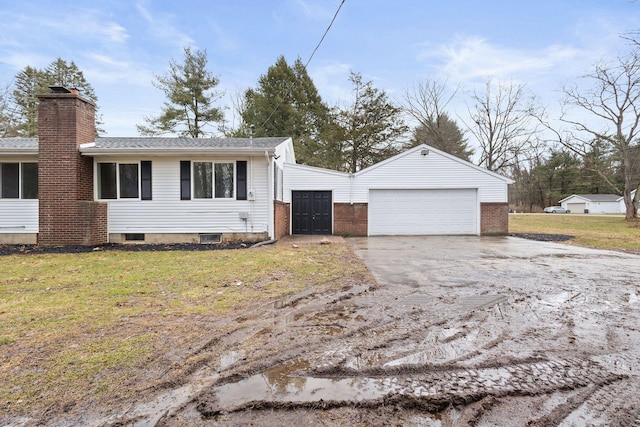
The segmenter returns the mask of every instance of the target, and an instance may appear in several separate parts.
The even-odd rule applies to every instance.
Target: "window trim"
[[[0,200],[1,201],[31,200],[31,201],[39,199],[38,190],[39,192],[38,179],[38,161],[24,161],[18,160],[16,161],[0,161]],[[5,165],[3,164],[17,165],[17,197],[3,197],[3,181],[2,176],[4,168],[1,165]],[[36,198],[31,197],[27,198],[24,197],[25,190],[24,185],[25,185],[24,176],[24,165],[31,164],[36,165],[35,173],[36,171],[35,181]]]
[[[237,179],[237,166],[236,161],[226,161],[205,159],[189,160],[190,170],[190,188],[191,200],[201,201],[212,200],[238,200],[236,187]],[[195,187],[194,166],[195,163],[210,163],[212,176],[211,183],[211,197],[205,197],[203,198],[195,197],[196,191]],[[215,165],[218,164],[229,164],[233,169],[233,181],[231,185],[232,197],[216,197],[216,186]],[[187,199],[182,198],[182,200],[189,200]],[[182,165],[181,167],[181,173],[182,171]],[[182,181],[182,175],[181,177],[181,183]]]
[[[153,170],[152,161],[142,160],[136,161],[96,161],[95,166],[95,200],[100,201],[137,201],[152,200],[152,180]],[[121,197],[121,174],[120,165],[137,165],[137,197]],[[110,164],[115,165],[115,176],[116,180],[115,184],[116,198],[100,198],[101,193],[100,188],[101,183],[99,178],[100,174],[101,164]],[[146,186],[143,189],[143,169],[149,173],[149,178],[144,180],[148,182],[148,192]]]

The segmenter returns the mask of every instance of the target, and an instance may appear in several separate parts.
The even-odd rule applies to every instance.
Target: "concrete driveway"
[[[528,422],[537,425],[640,425],[640,256],[611,251],[594,250],[564,244],[533,241],[512,237],[430,237],[391,237],[351,238],[347,240],[373,273],[380,285],[378,293],[383,301],[396,301],[378,309],[386,313],[424,324],[422,335],[412,335],[415,345],[390,346],[381,358],[371,360],[384,360],[383,366],[466,366],[472,373],[465,376],[470,385],[475,374],[488,366],[497,370],[490,373],[491,379],[472,388],[459,384],[454,387],[455,392],[468,393],[480,390],[502,396],[484,409],[469,407],[462,412],[451,411],[446,417],[455,425],[524,425]]]
[[[386,236],[384,237],[354,238],[347,239],[357,254],[366,264],[380,283],[406,286],[428,292],[439,286],[461,288],[467,285],[482,288],[473,290],[489,291],[507,288],[514,283],[521,285],[526,283],[555,285],[570,284],[585,280],[604,283],[626,283],[640,285],[640,257],[619,252],[595,250],[564,244],[534,241],[512,237],[442,236]]]

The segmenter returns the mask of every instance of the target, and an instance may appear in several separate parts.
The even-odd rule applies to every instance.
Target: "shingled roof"
[[[171,153],[182,152],[223,152],[240,151],[245,152],[266,150],[271,151],[290,138],[284,137],[250,138],[192,138],[180,137],[176,138],[124,137],[100,137],[91,143],[81,145],[80,151],[85,154],[109,154],[135,152]],[[37,154],[38,148],[38,138],[0,138],[0,153],[13,154]]]
[[[0,154],[13,154],[15,155],[20,154],[25,155],[32,154],[37,154],[38,150],[38,138],[22,138],[14,137],[12,138],[0,138]]]

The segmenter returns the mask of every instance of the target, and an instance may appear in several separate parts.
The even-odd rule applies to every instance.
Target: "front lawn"
[[[626,221],[623,216],[615,215],[606,216],[601,215],[542,214],[510,214],[509,219],[509,233],[525,233],[560,234],[576,236],[569,243],[595,248],[627,251],[640,253],[640,224],[636,221]]]
[[[0,256],[0,425],[5,415],[46,417],[47,412],[61,412],[76,406],[116,400],[126,400],[152,390],[159,382],[176,381],[170,371],[189,370],[217,357],[215,345],[194,359],[197,350],[238,327],[238,317],[269,304],[276,299],[304,290],[320,293],[355,282],[374,281],[346,244],[289,246],[278,244],[254,249],[234,250],[147,252],[106,251],[72,254],[35,254]]]

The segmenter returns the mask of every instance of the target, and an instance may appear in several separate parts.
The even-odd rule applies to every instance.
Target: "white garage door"
[[[452,235],[459,234],[474,235],[479,233],[477,193],[476,189],[397,189],[393,190],[370,190],[369,194],[368,217],[368,225],[369,235]]]
[[[586,208],[586,203],[567,203],[567,209],[571,211],[573,213],[583,213]]]

